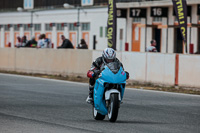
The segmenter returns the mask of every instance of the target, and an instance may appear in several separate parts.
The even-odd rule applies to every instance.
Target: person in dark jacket
[[[35,37],[31,37],[33,38],[27,42],[25,46],[26,47],[35,47],[33,48],[37,47],[37,40],[36,42]]]
[[[61,46],[57,47],[58,49],[63,48],[69,48],[73,49],[74,48],[73,45],[70,40],[66,39],[64,35],[61,35],[61,40],[62,38],[63,42]]]
[[[77,45],[79,46],[76,48],[81,49],[88,49],[88,47],[85,40],[83,39],[81,39],[81,43]]]

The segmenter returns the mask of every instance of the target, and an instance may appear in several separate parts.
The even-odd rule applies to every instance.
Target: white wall
[[[125,70],[129,72],[130,74],[130,79],[137,81],[145,82],[146,70],[146,55],[145,53],[141,53],[137,52],[139,53],[127,52],[123,52],[122,54],[122,58],[121,60],[123,64]]]
[[[178,74],[179,80],[179,85],[182,86],[199,87],[200,87],[200,56],[196,55],[179,55],[179,76]]]
[[[173,54],[163,54],[151,53],[147,53],[147,82],[151,82],[163,84],[174,85],[175,77],[175,55]]]
[[[191,43],[194,44],[194,52],[198,51],[197,50],[198,44],[198,28],[196,27],[192,27],[191,36]],[[192,22],[193,24],[197,22],[198,22],[198,16],[196,15],[197,11],[197,7],[198,6],[194,5],[192,7]]]
[[[105,34],[105,29],[107,26],[107,6],[103,7],[97,8],[89,8],[82,10],[80,10],[80,22],[83,23],[85,22],[90,23],[89,40],[89,49],[93,49],[93,36],[96,35],[97,42],[96,47],[97,49],[102,50],[107,47],[107,38]],[[41,34],[46,32],[45,29],[45,23],[72,23],[77,22],[77,9],[59,9],[57,10],[52,10],[38,11],[34,13],[33,14],[33,23],[40,24],[41,24]],[[6,13],[0,13],[0,23],[1,25],[12,24],[30,24],[31,22],[31,16],[30,12],[8,12]],[[52,28],[54,29],[52,32],[53,37],[52,40],[55,45],[57,42],[56,31],[55,27]],[[125,28],[125,20],[120,20],[119,18],[119,28],[117,29],[124,28]],[[104,27],[103,28],[103,36],[104,37],[100,38],[100,26]],[[66,37],[69,38],[69,29],[67,30],[64,31]],[[20,36],[23,36],[24,32],[22,26],[20,29]],[[79,38],[79,42],[82,37],[82,32],[80,26]],[[4,37],[0,40],[4,41]],[[117,41],[119,46],[119,38]],[[10,34],[13,36],[15,35]],[[0,29],[3,30],[3,28]]]
[[[168,30],[168,53],[174,53],[174,44],[175,46],[174,41],[174,28],[169,27]],[[170,15],[169,16],[169,25],[174,25],[174,16]],[[172,5],[169,9],[169,14],[173,14],[173,7]]]

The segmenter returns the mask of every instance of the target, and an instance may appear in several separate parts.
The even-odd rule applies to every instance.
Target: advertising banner
[[[174,8],[175,13],[178,20],[179,25],[181,32],[185,45],[185,50],[187,54],[188,49],[187,51],[187,5],[186,0],[172,0]]]
[[[116,7],[116,0],[108,0],[108,14],[107,29],[107,33],[108,43],[108,47],[112,48],[116,50],[116,31],[117,27],[116,12],[117,12]]]

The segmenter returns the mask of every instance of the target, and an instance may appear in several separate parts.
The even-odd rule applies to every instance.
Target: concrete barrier
[[[76,49],[70,50],[72,49],[44,49],[22,48],[0,48],[0,70],[14,71],[31,73],[54,74],[82,76],[86,77],[86,73],[90,68],[92,61],[98,57],[102,56],[102,51],[82,50]],[[124,69],[130,73],[130,79],[136,81],[142,82],[146,82],[170,85],[175,85],[175,74],[177,71],[178,79],[178,85],[183,86],[200,87],[200,56],[184,55],[180,55],[179,60],[179,69],[175,71],[175,64],[176,60],[175,58],[175,54],[148,53],[127,52],[117,52],[117,58],[123,63]]]
[[[92,51],[88,50],[79,50],[61,49],[57,50],[51,49],[42,49],[24,48],[20,48],[18,49],[0,49],[0,69],[3,70],[11,70],[20,72],[35,73],[50,74],[75,75],[86,76],[86,72],[90,67],[92,60]]]
[[[123,64],[125,70],[129,72],[130,75],[130,79],[141,82],[145,82],[146,72],[146,54],[144,53],[139,53],[127,52],[123,52],[122,54],[122,58],[121,60]]]
[[[178,82],[180,86],[199,87],[200,87],[200,56],[198,55],[179,55],[179,80]]]
[[[15,57],[15,49],[7,48],[0,48],[0,68],[1,70],[14,71],[15,69],[15,60],[16,62]]]
[[[157,83],[161,84],[174,85],[175,79],[175,55],[173,54],[166,54],[150,53],[146,53],[147,55],[147,76],[147,82]]]

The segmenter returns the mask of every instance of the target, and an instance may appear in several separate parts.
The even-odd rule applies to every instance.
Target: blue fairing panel
[[[101,75],[96,81],[94,89],[94,105],[97,111],[103,115],[107,115],[108,113],[104,96],[104,83],[120,84],[121,86],[121,99],[123,99],[124,92],[125,88],[126,87],[121,85],[123,84],[126,84],[126,73],[123,71],[122,66],[119,70],[115,75],[107,66],[103,67],[105,68],[100,75]]]

